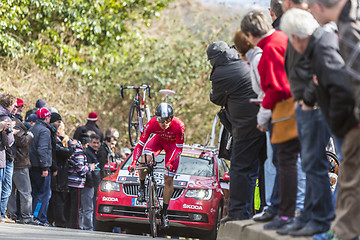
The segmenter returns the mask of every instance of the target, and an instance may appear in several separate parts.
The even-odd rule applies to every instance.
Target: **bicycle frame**
[[[129,117],[129,139],[132,146],[135,146],[137,139],[142,132],[143,132],[145,124],[144,120],[145,114],[148,121],[150,120],[150,112],[147,106],[146,105],[146,92],[148,96],[151,100],[151,95],[150,91],[151,87],[150,85],[144,85],[139,87],[131,86],[124,87],[121,85],[120,91],[120,95],[121,95],[123,99],[124,97],[123,93],[124,89],[133,89],[137,92],[133,100],[130,108]],[[133,122],[132,117],[134,116],[134,112],[136,112],[136,122]],[[140,90],[143,90],[143,94],[141,97]],[[133,138],[132,133],[136,135]]]
[[[157,184],[154,175],[154,169],[156,169],[156,164],[164,162],[164,158],[161,162],[156,162],[154,155],[155,154],[152,154],[153,158],[153,163],[149,163],[147,162],[147,158],[145,156],[145,163],[141,163],[141,164],[145,164],[145,167],[141,167],[136,169],[139,170],[147,170],[146,184],[147,186],[147,205],[146,212],[148,216],[150,225],[151,235],[154,237],[158,236],[157,235],[157,224],[158,226],[157,220],[160,215],[162,209],[162,205],[160,203],[159,197],[157,193]]]

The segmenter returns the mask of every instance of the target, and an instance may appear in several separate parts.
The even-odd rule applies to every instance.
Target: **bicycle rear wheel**
[[[140,125],[138,116],[140,116],[140,109],[138,103],[134,102],[133,101],[130,108],[129,117],[128,128],[129,140],[132,147],[133,147],[136,145],[139,135],[140,131],[139,126]]]
[[[156,194],[156,187],[153,181],[149,181],[148,190],[148,207],[149,219],[151,236],[154,238],[157,236],[157,215],[156,217],[157,208],[156,203],[157,205]]]

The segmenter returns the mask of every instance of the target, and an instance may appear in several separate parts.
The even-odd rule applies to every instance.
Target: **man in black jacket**
[[[335,136],[342,138],[358,125],[353,112],[355,102],[348,76],[345,69],[345,64],[339,52],[339,48],[338,39],[334,33],[330,32],[319,26],[316,20],[307,11],[296,9],[291,9],[283,16],[284,22],[281,23],[281,28],[288,36],[295,49],[309,59],[315,74],[314,81],[316,88],[317,99],[322,112],[331,130]],[[352,238],[358,236],[358,226],[355,220],[358,216],[359,212],[353,211],[348,213],[352,216],[344,228],[350,230],[345,232],[342,229],[331,227],[339,237],[347,236],[343,239],[350,239],[351,231],[350,223],[354,221],[353,229],[355,233]],[[352,172],[356,172],[355,167],[357,163],[351,164]],[[328,208],[328,203],[321,202],[321,207]],[[351,205],[348,198],[343,200],[346,202],[347,208]],[[355,155],[355,149],[351,148],[351,155]],[[353,194],[351,187],[347,186],[352,196]],[[324,216],[326,221],[330,221],[329,216]],[[292,19],[303,19],[300,23]],[[346,156],[344,153],[344,161],[347,161]],[[355,186],[359,184],[353,180]],[[344,141],[343,150],[346,149]],[[353,199],[356,206],[358,202]],[[312,134],[318,134],[316,130]],[[341,185],[339,180],[339,191]],[[335,217],[338,218],[338,212]],[[318,239],[326,239],[324,238],[315,238]],[[355,158],[356,162],[359,158]],[[354,207],[353,210],[358,208]]]
[[[248,64],[240,58],[237,52],[234,48],[230,48],[224,41],[211,43],[207,49],[207,56],[213,68],[210,77],[212,83],[212,87],[210,95],[210,100],[217,105],[221,106],[225,106],[227,117],[231,123],[232,127],[231,132],[233,140],[232,146],[230,176],[230,192],[229,213],[227,217],[222,220],[223,223],[232,220],[249,219],[251,215],[255,184],[258,173],[259,163],[263,162],[266,158],[266,138],[264,133],[260,132],[257,128],[257,114],[259,109],[258,105],[249,102],[249,99],[257,97],[252,88]]]
[[[30,145],[29,152],[31,164],[30,175],[32,189],[33,205],[33,215],[35,219],[34,223],[45,226],[49,226],[47,215],[48,206],[51,195],[51,190],[50,186],[51,178],[50,169],[52,165],[52,150],[51,133],[49,126],[51,114],[47,108],[40,108],[37,112],[37,116],[38,118],[34,126],[29,130],[34,136],[34,138]]]
[[[114,136],[107,136],[104,141],[101,145],[97,154],[97,156],[99,163],[99,167],[101,170],[101,177],[103,178],[111,174],[110,168],[111,168],[110,164],[112,164],[116,163],[116,165],[118,165],[116,161],[114,150],[117,143]],[[104,166],[106,165],[107,167]]]
[[[92,113],[89,113],[86,124],[77,128],[74,134],[73,138],[77,140],[80,140],[82,132],[83,133],[89,131],[94,131],[99,137],[100,135],[100,142],[102,142],[104,137],[104,135],[96,123],[98,120],[98,115],[94,112],[90,112]]]
[[[317,105],[316,100],[315,85],[313,81],[313,77],[314,73],[309,59],[299,53],[294,49],[293,45],[289,43],[285,53],[285,68],[293,97],[295,102],[295,108],[298,136],[301,143],[301,165],[302,169],[306,174],[306,183],[304,208],[292,224],[285,226],[277,231],[280,234],[288,234],[296,236],[311,236],[316,233],[323,232],[329,229],[330,221],[334,216],[334,212],[332,204],[331,191],[329,187],[328,166],[328,160],[326,154],[326,148],[331,134],[323,115]],[[285,0],[283,4],[285,12],[294,8],[308,10],[308,6],[305,0]]]

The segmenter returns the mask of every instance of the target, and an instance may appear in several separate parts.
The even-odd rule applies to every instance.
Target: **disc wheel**
[[[130,108],[129,117],[128,128],[129,140],[132,147],[133,147],[136,145],[140,132],[139,125],[139,121],[138,116],[140,116],[138,104],[134,102],[133,101]]]

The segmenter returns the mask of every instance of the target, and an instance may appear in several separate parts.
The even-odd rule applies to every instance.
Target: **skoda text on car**
[[[205,230],[205,234],[211,238],[215,239],[219,225],[220,219],[227,214],[227,208],[229,196],[229,179],[228,174],[229,168],[226,162],[222,159],[218,158],[216,152],[210,149],[202,148],[191,146],[184,146],[177,173],[174,177],[174,192],[169,203],[168,214],[170,224],[170,228],[175,227],[183,227],[201,230]],[[138,173],[129,173],[127,169],[133,159],[131,155],[118,169],[114,174],[104,179],[99,186],[96,207],[96,227],[103,230],[116,225],[120,225],[126,223],[140,223],[149,224],[145,210],[146,204],[137,202],[137,193],[139,185]],[[158,165],[159,169],[154,172],[158,186],[158,197],[162,200],[164,184],[163,174],[164,163]],[[156,157],[156,161],[161,161],[165,156],[161,154]]]

